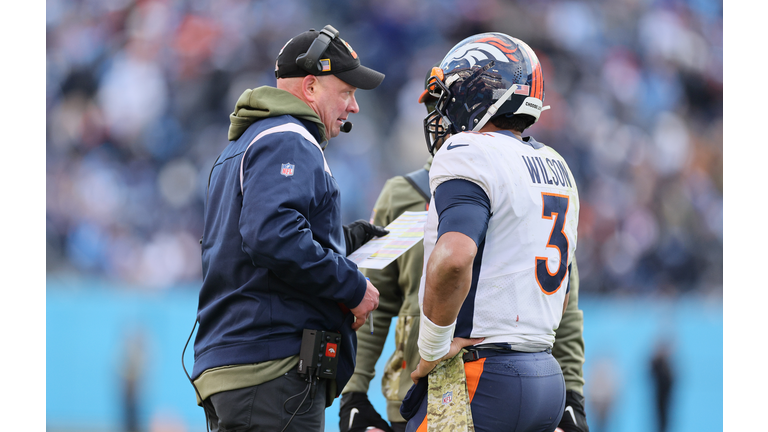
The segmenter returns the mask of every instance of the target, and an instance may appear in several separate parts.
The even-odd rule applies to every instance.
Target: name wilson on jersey
[[[572,182],[563,161],[556,159],[544,158],[537,156],[529,156],[521,155],[522,158],[529,172],[532,184],[551,185],[565,187],[572,187]]]

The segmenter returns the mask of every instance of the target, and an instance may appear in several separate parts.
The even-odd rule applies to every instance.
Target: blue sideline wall
[[[90,282],[49,280],[47,288],[46,321],[46,422],[48,431],[123,431],[123,375],[128,357],[126,341],[136,334],[143,334],[143,343],[139,349],[142,368],[139,383],[139,423],[142,430],[205,431],[203,410],[195,405],[195,394],[181,367],[182,350],[194,323],[197,300],[195,287],[183,287],[157,292]],[[614,431],[635,432],[654,430],[653,389],[650,379],[650,359],[657,342],[663,338],[673,345],[672,361],[676,372],[669,432],[702,432],[723,430],[723,319],[722,301],[709,302],[698,298],[671,300],[627,298],[610,299],[584,296],[579,303],[584,312],[587,353],[585,372],[588,416],[592,432]],[[595,394],[612,389],[614,396],[604,424],[598,424],[597,411],[590,397],[591,387]],[[384,414],[385,403],[380,391],[380,376],[386,357],[377,363],[377,374],[369,393],[375,406]],[[326,432],[338,432],[338,403],[338,399],[326,412]],[[193,361],[191,343],[184,358],[190,371]],[[390,353],[394,345],[392,331],[383,352]]]

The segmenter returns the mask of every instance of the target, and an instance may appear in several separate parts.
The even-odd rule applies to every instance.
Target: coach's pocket
[[[252,408],[258,385],[244,388],[221,392],[210,396],[210,400],[214,407],[219,421],[219,429],[221,432],[234,431],[250,428],[251,424]]]

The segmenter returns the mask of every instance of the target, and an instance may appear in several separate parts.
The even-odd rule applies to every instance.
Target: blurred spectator
[[[140,418],[141,382],[144,378],[145,361],[144,357],[145,343],[145,335],[143,331],[134,328],[134,332],[126,337],[122,354],[123,361],[120,366],[120,372],[122,388],[123,428],[124,432],[139,432],[145,429],[140,426]]]
[[[667,341],[662,339],[658,343],[650,363],[650,368],[654,390],[657,425],[658,432],[666,432],[668,428],[671,392],[674,386],[675,376],[671,358],[671,344]]]
[[[588,399],[587,410],[590,416],[589,423],[591,432],[607,432],[610,415],[619,390],[620,382],[620,378],[615,361],[610,357],[604,356],[588,362],[591,377],[586,384],[587,391],[585,392]]]
[[[46,86],[47,272],[53,276],[66,273],[124,281],[148,289],[167,289],[177,285],[195,286],[201,277],[199,243],[208,171],[226,142],[227,121],[240,89],[272,83],[275,56],[286,39],[310,27],[320,28],[329,23],[358,43],[366,64],[388,75],[380,91],[360,97],[363,113],[352,119],[356,131],[325,150],[342,189],[343,221],[368,218],[378,191],[387,178],[418,167],[426,146],[405,146],[422,140],[421,114],[414,114],[421,72],[440,59],[431,54],[445,51],[466,36],[485,31],[501,31],[528,41],[540,55],[547,84],[545,102],[553,107],[531,131],[540,141],[556,146],[571,165],[580,187],[582,207],[577,252],[584,293],[669,294],[690,293],[722,295],[723,256],[722,105],[723,34],[722,1],[688,0],[668,2],[565,0],[531,3],[486,0],[472,4],[457,0],[396,1],[222,0],[117,0],[101,1],[49,0],[46,5]],[[435,10],[461,10],[434,20]]]

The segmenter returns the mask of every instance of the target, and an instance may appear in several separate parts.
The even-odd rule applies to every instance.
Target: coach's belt
[[[529,353],[512,349],[510,344],[485,344],[485,345],[473,347],[465,348],[468,351],[462,355],[464,363],[468,362],[475,361],[481,358],[491,357],[504,355],[508,355],[512,353]],[[544,352],[551,354],[551,348],[547,348]]]

